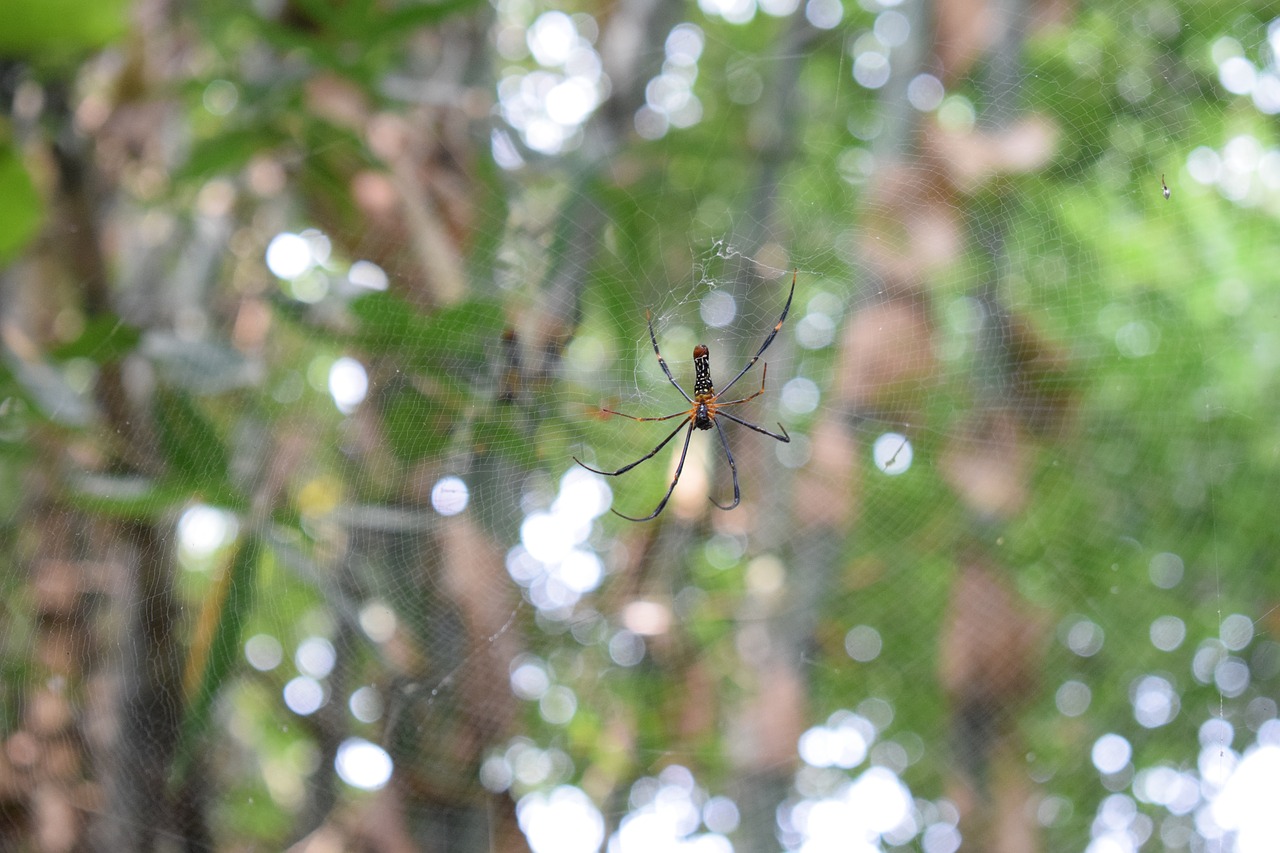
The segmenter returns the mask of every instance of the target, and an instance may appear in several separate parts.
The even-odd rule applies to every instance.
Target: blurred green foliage
[[[238,3],[203,3],[189,33],[202,42],[190,78],[168,87],[189,147],[152,195],[130,200],[176,222],[174,245],[198,246],[194,198],[220,181],[237,186],[225,262],[212,265],[216,286],[195,296],[215,338],[231,340],[241,320],[224,302],[249,301],[272,318],[243,375],[236,344],[176,366],[146,355],[157,376],[144,407],[156,434],[160,477],[110,470],[77,477],[28,445],[65,443],[76,460],[112,453],[97,400],[76,380],[138,355],[155,332],[110,310],[83,317],[42,353],[9,358],[0,379],[3,482],[50,470],[70,505],[102,516],[171,519],[196,500],[239,513],[241,537],[189,603],[221,590],[194,699],[184,706],[185,751],[232,728],[256,761],[218,766],[217,831],[250,845],[279,844],[299,807],[272,773],[315,789],[311,732],[278,702],[285,672],[247,673],[237,656],[245,635],[270,632],[289,650],[377,598],[410,623],[433,688],[466,682],[476,659],[458,651],[441,568],[411,548],[350,558],[365,574],[341,578],[330,513],[363,500],[389,511],[421,498],[421,479],[457,471],[477,488],[471,511],[499,554],[517,543],[524,512],[545,506],[581,445],[625,462],[665,435],[591,415],[601,400],[639,394],[647,417],[680,407],[652,361],[643,310],[695,324],[689,305],[726,266],[711,244],[750,231],[768,232],[801,270],[788,337],[818,292],[834,293],[849,313],[874,301],[855,247],[867,181],[847,164],[886,155],[852,130],[893,107],[849,79],[849,44],[872,25],[873,14],[851,4],[841,28],[809,42],[794,98],[784,104],[734,100],[745,74],[769,88],[788,23],[764,16],[737,26],[684,9],[707,34],[695,87],[704,120],[654,141],[626,135],[602,166],[575,152],[508,173],[491,162],[492,103],[458,149],[433,149],[428,164],[459,184],[472,218],[452,232],[473,290],[451,304],[432,303],[425,283],[389,264],[391,293],[342,292],[339,265],[401,241],[354,198],[357,173],[387,171],[358,125],[317,110],[307,86],[323,73],[349,85],[369,118],[405,117],[423,106],[389,96],[387,82],[421,59],[415,49],[464,22],[488,34],[490,9],[471,0],[435,4],[314,1],[269,19]],[[865,459],[858,529],[849,532],[821,601],[805,669],[812,724],[874,696],[895,709],[888,737],[913,735],[928,746],[901,776],[919,798],[946,796],[948,706],[937,676],[940,635],[962,545],[980,541],[1049,626],[1039,689],[1018,720],[1036,782],[1073,808],[1046,830],[1049,849],[1083,848],[1104,789],[1086,756],[1100,733],[1121,732],[1135,744],[1134,766],[1193,766],[1198,725],[1220,711],[1238,724],[1237,749],[1247,744],[1246,703],[1275,695],[1276,527],[1270,507],[1280,469],[1280,354],[1275,120],[1219,86],[1212,45],[1229,35],[1262,64],[1270,8],[1264,4],[1125,2],[1093,3],[1027,42],[1022,106],[1057,129],[1051,165],[945,198],[968,228],[966,255],[928,282],[938,347],[949,352],[914,424],[866,418],[855,429],[864,444],[890,428],[909,432],[917,462],[907,476],[884,478]],[[513,615],[522,646],[578,694],[578,712],[567,725],[547,724],[532,701],[519,709],[521,733],[573,759],[561,782],[607,779],[619,790],[669,760],[694,764],[699,781],[720,792],[735,782],[728,725],[687,734],[674,721],[693,664],[703,666],[720,714],[744,694],[736,632],[753,552],[715,556],[717,531],[702,525],[662,556],[660,593],[684,599],[671,643],[632,668],[611,661],[605,631],[585,642],[530,614],[503,580],[482,588]],[[951,491],[935,462],[982,396],[980,346],[961,318],[984,270],[999,266],[1001,295],[1063,353],[1065,368],[1035,389],[1071,399],[1033,451],[1030,506],[1007,524],[976,518]],[[0,53],[26,58],[43,74],[123,35],[126,4],[57,2],[0,5]],[[324,226],[336,245],[331,289],[317,305],[295,298],[258,263],[267,230]],[[30,246],[50,205],[20,147],[8,139],[0,149],[0,260],[8,264]],[[1257,620],[1255,681],[1237,698],[1192,675],[1191,659],[1233,611]],[[548,371],[501,401],[502,339],[553,297],[574,303],[557,339],[543,340]],[[1190,175],[1189,155],[1249,136],[1273,165],[1243,203]],[[1168,725],[1148,730],[1135,723],[1130,686],[1145,673],[1162,673],[1176,685],[1182,710]],[[368,407],[345,419],[328,398],[325,366],[350,351],[373,377]],[[277,448],[299,434],[311,442],[277,503],[254,516],[252,490]],[[648,507],[670,479],[657,460],[610,486],[621,510]],[[648,535],[607,516],[588,541],[612,569]],[[790,365],[830,396],[838,345],[791,353]],[[1065,648],[1060,627],[1078,616],[1103,626],[1103,651],[1085,658]],[[880,658],[856,663],[842,646],[852,625],[873,625],[884,642]],[[1089,684],[1093,702],[1083,718],[1067,719],[1052,698],[1067,678]],[[351,653],[360,681],[385,686],[393,668],[370,643]],[[1149,626],[1162,614],[1184,620],[1188,639],[1171,653],[1153,648]],[[987,205],[1005,211],[1001,264],[979,256]],[[1150,582],[1150,560],[1164,551],[1180,555],[1187,577],[1171,590]],[[241,102],[224,117],[202,103],[208,83],[233,82]],[[486,52],[469,84],[490,97],[507,60]],[[605,222],[589,252],[576,254],[574,226],[593,213]],[[246,175],[270,162],[285,189],[260,193]],[[588,604],[616,623],[613,577]],[[777,484],[754,482],[769,512],[787,512]],[[777,310],[771,298],[742,312],[765,329]],[[771,175],[768,222],[755,220],[757,193]],[[795,150],[775,163],[770,133],[790,135]],[[801,438],[823,410],[783,418]],[[1181,24],[1164,36],[1143,21],[1169,13]],[[254,51],[282,58],[273,76],[254,66]],[[573,274],[585,282],[574,298],[556,289]],[[667,358],[681,382],[689,369],[683,353]],[[578,12],[603,21],[611,9],[586,4]],[[572,346],[589,337],[595,356],[575,357]],[[981,109],[976,83],[955,85]],[[259,538],[274,524],[289,547]],[[753,346],[726,335],[725,355]],[[374,725],[350,725],[376,741]]]

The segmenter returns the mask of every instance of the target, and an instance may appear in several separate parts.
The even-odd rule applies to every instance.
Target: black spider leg
[[[757,391],[746,397],[735,400],[722,402],[716,401],[715,404],[717,411],[723,407],[736,405],[748,402],[762,395],[765,390],[765,382],[767,378],[767,363],[765,363],[762,372],[761,388]]]
[[[782,424],[778,423],[779,428],[783,432],[780,435],[737,417],[727,412],[722,411],[717,411],[717,416],[723,416],[752,430],[770,437],[784,443],[790,443],[790,438]]]
[[[720,509],[727,511],[736,508],[740,502],[740,490],[737,469],[726,435],[717,420],[713,419],[712,422],[718,434],[731,470],[734,495],[732,504],[726,506],[721,504],[712,497],[708,496],[712,503]]]
[[[570,457],[579,465],[587,470],[606,476],[618,476],[628,471],[654,456],[676,436],[684,425],[692,420],[692,415],[682,412],[666,417],[649,419],[631,418],[635,420],[666,420],[681,414],[685,414],[685,419],[649,453],[637,460],[612,472],[594,468],[582,462],[576,457]],[[686,451],[688,441],[686,439]],[[626,417],[632,416],[622,415]]]
[[[665,416],[647,417],[634,416],[614,410],[602,408],[602,412],[627,418],[635,421],[650,422],[665,421],[677,417],[686,416],[690,416],[690,410],[682,410]]]
[[[653,347],[661,368],[669,381],[682,395],[692,406],[695,402],[674,378],[664,358],[661,354],[652,325],[652,318],[650,312],[646,312],[646,317],[650,336]]]
[[[665,495],[651,514],[644,517],[634,517],[623,514],[615,509],[610,510],[622,518],[635,522],[642,522],[654,519],[662,512],[672,495],[675,488],[678,483],[686,460],[690,442],[694,429],[694,425],[690,416],[685,440],[674,476]],[[674,432],[665,439],[649,456],[656,454],[676,433]],[[633,467],[637,462],[627,468]]]
[[[716,400],[728,391],[759,359],[775,338],[787,317],[794,294],[798,270],[793,275],[789,296],[779,319],[772,330],[759,349],[737,376],[721,389],[716,395]]]

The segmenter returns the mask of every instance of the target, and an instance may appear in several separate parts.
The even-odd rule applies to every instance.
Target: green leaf
[[[398,459],[408,462],[432,456],[442,451],[448,443],[456,419],[451,408],[438,401],[429,400],[409,386],[404,386],[393,393],[383,406],[383,415],[387,428],[387,436],[392,452]]]
[[[487,368],[487,361],[505,329],[505,319],[500,304],[486,300],[469,301],[439,311],[428,317],[420,314],[402,300],[388,293],[377,293],[362,297],[352,303],[352,309],[360,322],[359,341],[370,352],[386,353],[415,366],[434,370],[467,383]]]
[[[129,0],[8,0],[0,8],[0,55],[19,56],[47,64],[84,51],[98,48],[120,37],[126,32]]]
[[[92,318],[76,339],[55,349],[51,354],[56,359],[87,358],[98,364],[103,364],[116,361],[136,348],[141,336],[140,330],[126,324],[115,314],[101,314]]]
[[[360,324],[359,335],[363,344],[371,351],[378,352],[392,351],[405,355],[408,348],[419,349],[419,343],[426,335],[428,326],[425,318],[416,312],[401,299],[388,293],[373,293],[352,301],[351,308]]]
[[[496,452],[512,459],[519,468],[534,469],[538,463],[538,442],[532,441],[523,423],[517,423],[517,418],[523,416],[522,410],[513,406],[496,406],[490,416],[474,425],[472,433],[472,447],[477,456]]]
[[[381,14],[381,5],[365,0],[358,0],[337,4],[324,0],[297,0],[299,15],[317,34],[300,42],[308,50],[327,48],[323,56],[334,61],[331,67],[352,66],[356,60],[332,49],[332,41],[357,42],[370,46],[407,37],[420,28],[432,26],[456,14],[481,5],[481,0],[442,0],[438,2],[411,2]]]
[[[255,156],[271,149],[284,140],[275,128],[258,126],[246,129],[224,132],[198,142],[178,174],[179,178],[205,178],[237,171]]]
[[[343,8],[347,3],[333,3],[328,0],[296,0],[299,12],[308,23],[317,27],[325,29],[332,29],[341,22]]]
[[[189,491],[198,494],[210,501],[229,501],[234,494],[228,476],[229,464],[227,451],[213,426],[194,403],[190,395],[182,391],[164,388],[156,392],[154,410],[159,438],[169,464],[169,473],[189,485]]]
[[[369,33],[375,36],[388,36],[395,33],[436,24],[453,15],[481,5],[479,0],[442,0],[442,2],[426,3],[417,3],[397,8],[377,21]]]
[[[218,583],[216,606],[218,610],[212,630],[196,638],[190,655],[201,673],[199,683],[189,693],[187,711],[183,719],[174,768],[176,779],[182,782],[191,765],[191,758],[198,742],[203,738],[209,726],[213,704],[241,657],[240,641],[245,623],[254,606],[257,589],[257,573],[262,555],[261,545],[256,535],[248,535],[239,542],[230,566]]]
[[[166,480],[160,481],[134,476],[118,476],[85,473],[73,476],[64,497],[71,505],[95,513],[123,519],[158,519],[191,501],[191,488],[182,482]]]
[[[0,148],[0,197],[5,201],[0,207],[0,265],[8,264],[27,244],[38,231],[44,215],[43,203],[24,165],[11,145],[7,144]],[[4,32],[6,25],[0,25],[0,33]]]

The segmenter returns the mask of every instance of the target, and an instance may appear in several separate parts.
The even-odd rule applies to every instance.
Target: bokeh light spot
[[[268,269],[277,277],[287,280],[296,279],[312,268],[314,261],[308,243],[301,235],[288,232],[283,232],[272,238],[267,247],[265,259]]]
[[[431,496],[431,503],[436,512],[443,516],[454,516],[465,510],[469,502],[469,490],[467,484],[460,478],[456,476],[446,476],[437,481],[432,487]]]
[[[1110,733],[1102,736],[1096,740],[1092,748],[1091,757],[1093,764],[1100,772],[1108,775],[1118,773],[1126,767],[1132,755],[1132,748],[1128,740],[1118,734]]]
[[[335,769],[342,780],[353,787],[370,791],[378,790],[385,786],[390,779],[393,769],[393,763],[389,754],[379,746],[360,738],[350,738],[339,746],[334,762]]]
[[[328,379],[328,390],[338,409],[345,414],[350,414],[364,400],[368,390],[368,375],[363,365],[356,359],[344,356],[335,360],[330,368]]]

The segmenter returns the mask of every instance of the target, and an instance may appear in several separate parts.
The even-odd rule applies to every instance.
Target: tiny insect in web
[[[1162,172],[1160,179],[1162,188],[1162,193],[1165,200],[1169,200],[1171,195],[1171,190],[1167,185],[1165,181],[1165,176]]]
[[[638,417],[607,409],[602,411],[636,421],[665,421],[681,417],[680,424],[652,450],[637,460],[616,470],[606,471],[591,467],[573,457],[576,463],[587,470],[606,476],[618,476],[653,458],[685,428],[685,440],[673,477],[663,498],[649,515],[641,517],[628,516],[613,509],[614,513],[627,520],[641,522],[654,519],[663,511],[678,484],[687,456],[693,429],[716,430],[732,474],[733,502],[727,506],[710,497],[712,504],[723,510],[732,510],[740,504],[740,490],[735,461],[726,435],[718,419],[722,417],[781,442],[790,443],[790,438],[782,424],[777,424],[782,433],[774,433],[724,410],[750,401],[764,394],[768,363],[762,368],[761,389],[745,397],[727,401],[720,400],[757,362],[776,337],[788,314],[794,293],[798,271],[794,271],[789,294],[778,321],[755,354],[732,380],[719,391],[715,390],[710,372],[709,349],[705,344],[699,344],[692,349],[695,374],[694,391],[692,396],[675,380],[660,351],[653,328],[651,315],[647,315],[649,335],[660,366],[669,382],[685,399],[690,407],[668,415],[652,417]]]

